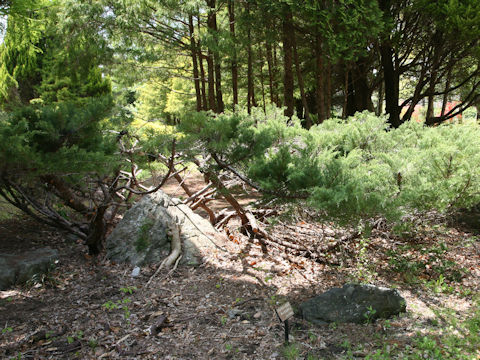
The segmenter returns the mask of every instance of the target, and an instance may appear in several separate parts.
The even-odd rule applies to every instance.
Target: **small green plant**
[[[234,348],[233,347],[230,343],[226,343],[225,345],[225,349],[226,351],[230,351]]]
[[[295,360],[299,357],[300,353],[300,351],[297,345],[293,343],[291,344],[285,345],[283,349],[283,354],[286,360]]]
[[[1,335],[12,332],[13,330],[13,328],[11,327],[7,327],[3,328],[1,332],[3,334]]]
[[[124,299],[114,302],[110,300],[106,302],[102,305],[107,311],[110,311],[118,309],[122,309],[124,313],[124,319],[128,321],[131,315],[131,313],[128,307],[128,305],[131,301],[132,300],[128,298],[124,298]]]
[[[119,290],[125,294],[130,294],[130,295],[134,293],[137,289],[135,286],[127,286],[129,287],[119,288],[121,289]]]
[[[432,289],[434,293],[438,294],[441,293],[446,293],[448,294],[453,292],[454,288],[446,283],[443,274],[440,274],[438,278],[439,279],[427,281],[426,284],[427,287]]]
[[[366,323],[369,324],[373,322],[374,321],[374,317],[376,313],[376,310],[372,308],[372,306],[370,306],[369,308],[368,306],[366,313],[365,312],[364,316],[366,320]]]
[[[93,350],[95,350],[98,345],[98,341],[94,338],[90,338],[88,342],[88,346]]]
[[[116,302],[115,304],[114,302],[110,300],[106,302],[101,306],[104,307],[106,310],[110,311],[114,309],[118,309],[119,308]]]
[[[227,316],[223,315],[222,315],[220,319],[220,323],[221,321],[222,326],[227,325],[225,324],[229,321],[228,320]]]

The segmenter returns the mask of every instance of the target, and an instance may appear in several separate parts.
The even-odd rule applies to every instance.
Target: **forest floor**
[[[224,244],[225,251],[220,250],[209,255],[200,267],[179,266],[172,274],[167,270],[161,271],[147,288],[146,283],[156,270],[155,266],[142,268],[139,277],[131,277],[132,267],[89,257],[84,246],[65,234],[18,216],[0,221],[0,252],[14,252],[46,246],[58,249],[61,256],[56,269],[43,279],[0,293],[0,359],[352,359],[371,358],[480,359],[479,335],[468,332],[475,328],[463,327],[464,321],[478,312],[475,320],[480,330],[480,306],[477,302],[480,286],[480,240],[473,234],[434,219],[416,223],[415,232],[409,232],[409,227],[393,229],[377,227],[368,239],[353,238],[334,248],[324,262],[298,257],[292,263],[273,249],[264,255],[259,244],[253,243],[232,229],[230,240]],[[284,346],[284,327],[278,320],[274,309],[287,300],[294,306],[332,287],[339,287],[348,282],[363,282],[396,288],[407,301],[407,312],[395,318],[361,325],[351,324],[335,324],[315,326],[295,317],[291,321],[290,346]],[[291,231],[293,236],[310,236],[314,242],[320,238],[314,234],[331,225],[302,220],[289,224],[277,224],[269,228],[270,234]],[[166,192],[179,195],[173,182],[165,188]],[[244,198],[244,205],[253,199]]]

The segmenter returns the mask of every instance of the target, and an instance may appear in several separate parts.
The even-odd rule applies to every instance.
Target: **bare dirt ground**
[[[132,278],[132,266],[114,264],[103,258],[96,259],[88,257],[84,246],[65,234],[21,218],[0,222],[0,252],[14,252],[48,245],[59,250],[61,258],[57,268],[39,282],[0,292],[0,359],[308,359],[361,359],[389,346],[404,351],[424,334],[440,334],[448,321],[446,313],[460,320],[473,310],[474,300],[480,289],[480,241],[471,234],[439,224],[423,226],[419,236],[395,235],[389,230],[375,229],[368,240],[352,239],[326,254],[327,262],[298,257],[289,261],[273,249],[267,254],[263,253],[259,244],[250,242],[236,231],[223,249],[209,255],[200,267],[180,267],[171,274],[165,269],[153,279],[149,287],[145,286],[155,271],[155,267],[142,268],[140,276]],[[360,281],[397,288],[407,301],[407,313],[395,318],[362,325],[334,324],[320,327],[309,324],[298,318],[292,319],[291,347],[284,348],[283,329],[274,309],[286,300],[294,305],[328,289],[352,281]],[[293,236],[310,236],[316,241],[314,234],[325,226],[302,220],[287,227],[279,224],[268,229],[271,233],[291,231]],[[167,193],[181,195],[176,183],[169,183],[164,189]],[[245,205],[254,199],[247,196],[242,200]]]

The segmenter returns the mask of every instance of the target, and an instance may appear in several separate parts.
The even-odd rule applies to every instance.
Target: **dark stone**
[[[50,248],[42,248],[40,249],[34,250],[15,255],[9,254],[0,254],[0,290],[4,290],[13,285],[23,283],[31,279],[36,275],[41,275],[46,273],[51,269],[58,257],[58,251]]]
[[[333,288],[324,293],[305,302],[300,305],[301,312],[304,319],[318,325],[334,322],[343,323],[364,323],[370,321],[374,321],[379,318],[387,318],[406,311],[406,300],[399,294],[397,290],[369,285],[346,284],[341,288]]]

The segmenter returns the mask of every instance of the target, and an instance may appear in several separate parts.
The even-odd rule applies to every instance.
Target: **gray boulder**
[[[363,323],[381,318],[387,318],[406,311],[406,300],[399,294],[397,290],[369,285],[346,284],[341,288],[334,288],[301,304],[300,308],[304,319],[318,325],[334,322],[343,323]]]
[[[168,231],[172,223],[180,224],[180,232],[182,244],[182,263],[197,265],[202,261],[203,256],[209,253],[217,247],[214,240],[221,241],[221,237],[209,222],[193,212],[187,205],[182,204],[179,199],[171,198],[160,190],[155,193],[144,196],[140,201],[127,211],[122,219],[106,240],[107,258],[117,262],[125,262],[137,266],[159,263],[170,253],[170,240]]]
[[[50,248],[42,248],[18,254],[0,254],[0,290],[4,290],[13,285],[23,283],[31,279],[36,275],[41,275],[46,273],[53,267],[54,263],[58,258],[58,251]]]

